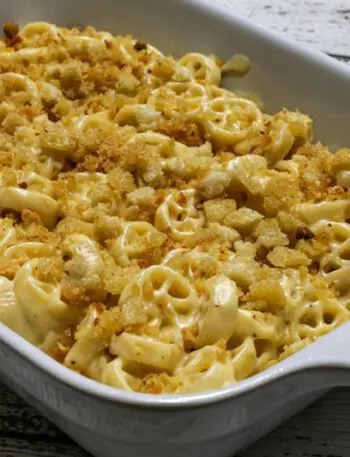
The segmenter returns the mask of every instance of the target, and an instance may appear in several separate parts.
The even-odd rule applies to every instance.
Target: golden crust
[[[199,377],[215,362],[226,367],[246,344],[255,365],[248,373],[255,373],[275,363],[314,339],[312,332],[323,334],[331,328],[322,306],[338,304],[329,311],[337,324],[343,321],[349,296],[338,285],[341,267],[348,265],[348,216],[350,149],[343,148],[333,156],[325,146],[312,142],[312,120],[302,113],[283,110],[272,116],[263,113],[256,103],[218,87],[223,63],[214,57],[192,53],[179,60],[165,56],[143,41],[96,31],[93,27],[65,29],[43,23],[31,24],[20,30],[16,24],[6,23],[0,63],[0,212],[0,275],[15,281],[18,272],[31,260],[37,258],[32,279],[56,288],[73,316],[67,327],[53,336],[54,342],[45,348],[50,355],[62,363],[84,333],[106,363],[117,357],[109,347],[113,338],[124,333],[146,338],[146,343],[157,342],[176,346],[183,358],[170,370],[127,360],[123,368],[135,391],[161,394],[183,390],[185,378],[176,374],[191,369],[192,352],[208,350],[197,346],[208,303],[214,299],[209,291],[212,278],[234,282],[241,321],[228,340],[219,339],[210,347],[211,355],[199,358]],[[304,328],[303,307],[310,305],[320,313],[313,330]],[[312,205],[310,213],[320,212],[315,224],[308,223],[308,206],[322,202],[331,204],[320,209]],[[186,314],[180,307],[192,300],[193,309]],[[75,369],[92,378],[90,367]],[[84,319],[95,314],[91,330]],[[153,272],[144,285],[140,278]],[[170,269],[169,279],[161,276]]]

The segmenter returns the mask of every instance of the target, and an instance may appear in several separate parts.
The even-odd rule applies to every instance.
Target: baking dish
[[[0,336],[1,375],[7,383],[63,430],[94,455],[102,457],[146,454],[158,456],[169,455],[228,456],[247,445],[331,387],[347,383],[350,378],[346,350],[348,323],[303,351],[261,374],[241,383],[219,391],[185,396],[154,396],[124,392],[98,384],[67,370],[2,326]],[[130,32],[175,55],[192,50],[216,54],[224,59],[236,52],[245,52],[253,60],[253,69],[247,77],[228,81],[231,88],[253,91],[260,95],[268,110],[277,110],[283,105],[290,109],[299,108],[316,119],[316,136],[334,147],[348,143],[346,127],[350,120],[348,109],[350,74],[348,68],[325,57],[291,44],[262,29],[255,27],[204,1],[148,1],[146,5],[140,1],[132,0],[125,4],[120,1],[103,1],[97,8],[93,2],[63,1],[56,3],[36,0],[28,11],[19,0],[0,7],[2,19],[23,23],[33,20],[46,20],[60,25],[89,24],[120,33]]]

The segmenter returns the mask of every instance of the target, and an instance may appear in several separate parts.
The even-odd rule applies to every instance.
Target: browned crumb
[[[11,39],[15,37],[18,33],[19,31],[19,27],[18,25],[14,23],[8,22],[9,23],[4,23],[3,27],[3,31],[7,39]]]
[[[49,355],[57,361],[63,363],[64,360],[69,351],[72,347],[74,345],[75,339],[74,340],[75,328],[73,327],[68,327],[60,337],[53,347],[48,350],[47,354]]]
[[[158,130],[162,133],[188,146],[200,146],[205,142],[203,133],[200,128],[196,123],[180,119],[170,120],[166,120],[162,119],[159,123]]]
[[[296,239],[298,240],[302,239],[307,240],[312,239],[314,236],[313,232],[307,227],[305,226],[297,229],[296,234]]]
[[[38,225],[42,225],[42,221],[41,216],[37,213],[33,211],[27,209],[23,209],[21,213],[21,217],[22,221],[24,224],[28,224],[33,223]],[[19,187],[26,189],[25,188],[27,187],[26,183],[22,183],[26,186],[22,187],[20,182]]]
[[[13,154],[12,151],[1,151],[0,149],[0,164],[1,168],[6,167],[11,167],[13,158]]]
[[[193,326],[182,329],[182,334],[184,343],[184,347],[187,352],[189,352],[195,348],[196,336],[197,338],[198,332],[198,327],[197,325],[193,325]]]
[[[113,264],[109,264],[106,269],[103,278],[103,283],[105,290],[114,295],[119,295],[127,284],[138,274],[140,270],[138,266],[123,267]]]
[[[100,301],[101,298],[105,298],[105,292],[99,289],[90,289],[81,284],[65,276],[61,282],[61,298],[66,302],[71,305],[76,307],[81,308],[85,307],[92,303]]]
[[[63,278],[64,271],[63,270],[63,263],[60,257],[44,258],[39,259],[38,263],[33,272],[34,276],[39,280],[45,282],[56,284]]]
[[[147,375],[141,380],[139,382],[135,389],[136,391],[144,393],[159,394],[165,393],[168,386],[172,384],[175,385],[175,381],[166,373],[158,373],[156,374],[151,374]]]
[[[136,189],[136,187],[133,176],[130,172],[119,167],[116,167],[109,171],[107,175],[109,184],[115,191],[122,195],[130,192]]]
[[[141,51],[147,49],[147,44],[146,42],[141,40],[137,40],[134,45],[134,49],[137,51]]]
[[[3,27],[3,31],[5,36],[5,42],[8,47],[14,47],[14,46],[22,41],[22,39],[18,34],[19,30],[19,26],[18,25],[14,23],[8,22],[9,23],[4,23]]]

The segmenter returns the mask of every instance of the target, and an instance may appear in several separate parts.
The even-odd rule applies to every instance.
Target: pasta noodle
[[[116,36],[90,27],[69,29],[39,21],[20,27],[5,23],[0,57],[0,321],[65,366],[95,380],[119,389],[157,394],[168,393],[182,394],[221,388],[252,376],[296,352],[349,319],[350,295],[350,149],[344,148],[332,155],[325,146],[312,141],[312,120],[305,114],[284,109],[270,116],[254,98],[218,87],[225,72],[248,73],[251,63],[246,56],[236,55],[225,64],[214,56],[191,52],[177,60],[133,36]]]

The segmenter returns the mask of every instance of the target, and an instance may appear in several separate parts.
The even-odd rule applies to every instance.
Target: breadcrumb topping
[[[20,28],[14,23],[4,23],[0,68],[0,277],[0,307],[6,304],[3,321],[64,365],[84,375],[118,388],[153,394],[180,393],[219,388],[263,370],[299,350],[349,318],[350,224],[350,148],[342,148],[333,155],[326,146],[313,141],[312,120],[305,114],[284,109],[270,116],[254,98],[220,88],[222,72],[249,72],[249,58],[237,54],[225,64],[215,57],[190,52],[178,60],[129,35],[119,37],[90,27],[65,29],[39,21]],[[14,324],[7,316],[9,306],[15,306],[19,317]]]

